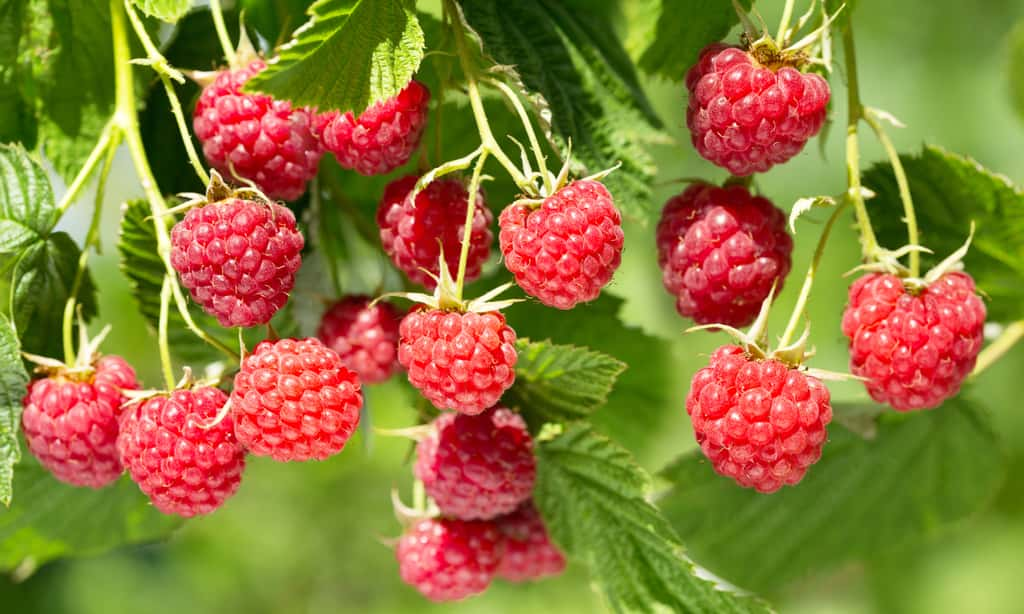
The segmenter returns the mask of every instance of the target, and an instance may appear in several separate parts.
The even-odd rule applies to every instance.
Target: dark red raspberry
[[[825,121],[830,92],[829,83],[815,73],[804,73],[787,66],[775,69],[761,65],[752,55],[738,48],[715,42],[704,49],[697,64],[688,71],[686,81],[689,97],[687,124],[691,132],[692,142],[701,156],[739,176],[766,171],[776,164],[785,162],[801,151],[808,140],[819,132]]]
[[[242,69],[220,71],[214,82],[204,88],[197,102],[193,118],[193,128],[202,145],[206,160],[228,180],[236,182],[239,177],[252,181],[270,199],[295,200],[305,192],[307,182],[315,176],[323,150],[312,130],[313,114],[305,109],[293,109],[289,102],[276,100],[267,95],[242,93],[241,88],[251,77],[265,68],[263,60],[255,60]]]
[[[506,324],[504,316],[497,312],[479,314],[472,312],[463,313],[430,309],[419,309],[411,312],[403,319],[400,328],[399,361],[407,370],[410,383],[439,409],[451,409],[470,415],[478,414],[497,403],[501,396],[514,382],[517,358],[515,331]]]
[[[341,451],[357,427],[363,400],[360,383],[355,373],[346,368],[338,355],[315,338],[262,341],[242,362],[240,370],[235,377],[231,400],[236,434],[240,442],[252,453],[259,456],[269,456],[278,461],[322,460]]]
[[[418,522],[409,528],[400,539],[396,551],[402,581],[412,586],[429,599],[436,602],[455,601],[483,592],[492,581],[505,547],[504,539],[493,522],[465,521],[450,519],[426,519]]]
[[[767,199],[753,195],[743,186],[718,187],[702,183],[693,183],[684,192],[666,201],[657,229],[658,262],[663,274],[663,285],[676,299],[677,312],[702,324],[720,323],[736,327],[745,326],[755,319],[762,304],[775,283],[777,296],[791,267],[792,238],[786,233],[786,216]]]
[[[98,360],[92,372],[57,374],[31,382],[23,402],[22,427],[29,450],[55,478],[70,485],[101,488],[117,480],[123,472],[116,445],[120,407],[124,400],[122,391],[138,388],[134,370],[120,356],[105,356]]]
[[[317,117],[317,131],[320,135],[325,149],[333,153],[341,166],[354,170],[363,175],[377,175],[386,173],[406,163],[418,146],[426,123],[430,93],[427,87],[413,79],[406,87],[393,98],[379,102],[368,108],[356,119],[350,111],[343,114],[336,111],[324,113]]]
[[[506,536],[506,548],[497,571],[497,577],[514,582],[532,581],[561,574],[566,566],[566,560],[563,554],[550,539],[543,521],[532,501],[523,504],[512,514],[496,519],[499,530]]]
[[[909,290],[897,276],[871,272],[857,280],[849,290],[849,302],[843,316],[842,331],[850,341],[851,371],[856,375],[867,378],[865,385],[872,398],[901,411],[933,408],[957,394],[964,380],[972,371],[983,342],[983,329],[987,310],[976,292],[973,279],[968,274],[955,272],[946,274],[923,289]]]
[[[333,304],[323,315],[317,336],[326,346],[338,353],[344,365],[356,373],[363,384],[378,383],[386,380],[400,368],[397,358],[397,347],[399,336],[399,327],[403,314],[396,306],[386,301],[380,301],[371,307],[372,298],[364,296],[348,296]]]
[[[122,417],[117,445],[122,460],[131,477],[160,512],[187,517],[214,512],[237,491],[245,463],[245,452],[235,437],[231,416],[225,416],[217,423],[217,418],[228,398],[220,389],[206,387],[189,390],[176,390],[169,396],[155,396],[143,402],[128,406]]]
[[[620,263],[624,237],[621,225],[621,217],[604,185],[596,181],[582,180],[567,185],[548,197],[536,209],[526,205],[513,205],[504,209],[499,217],[499,242],[506,266],[524,291],[540,300],[543,304],[561,309],[570,309],[578,303],[596,299],[604,286],[608,284]]]
[[[763,493],[774,492],[786,484],[794,485],[802,479],[809,466],[818,461],[827,435],[826,428],[832,417],[829,391],[818,379],[774,359],[756,360],[747,357],[741,347],[730,345],[719,348],[712,354],[709,365],[694,374],[686,401],[686,411],[690,415],[697,442],[717,473],[732,478],[742,486],[754,488]]]
[[[415,203],[406,198],[419,178],[411,175],[393,181],[386,186],[377,214],[383,248],[397,267],[412,281],[433,290],[437,283],[426,271],[439,275],[439,255],[443,249],[446,263],[453,274],[458,270],[469,192],[460,180],[441,178],[432,182],[416,196]],[[490,227],[494,217],[487,208],[482,189],[476,199],[465,281],[475,280],[480,274],[482,266],[489,256],[493,237]]]
[[[174,226],[171,233],[171,262],[193,299],[225,327],[249,327],[267,323],[287,301],[300,265],[304,240],[295,223],[295,217],[289,209],[280,205],[233,198],[189,210],[183,219]]]
[[[444,515],[466,520],[486,520],[512,511],[531,495],[536,477],[536,463],[533,453],[533,442],[523,418],[506,408],[497,406],[484,413],[473,416],[461,414],[444,413],[434,421],[431,435],[418,443],[414,473],[423,483],[426,491]]]

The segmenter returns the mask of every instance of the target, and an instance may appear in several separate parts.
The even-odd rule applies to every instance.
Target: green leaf
[[[9,142],[20,141],[31,145],[35,139],[36,124],[27,85],[31,82],[31,72],[28,62],[22,62],[22,55],[32,43],[27,39],[30,31],[32,15],[28,0],[0,0],[0,118],[4,118],[0,125],[0,142]]]
[[[713,572],[747,589],[776,592],[788,582],[812,572],[821,572],[852,560],[864,560],[938,534],[986,505],[997,491],[1005,470],[999,445],[983,411],[958,398],[936,410],[905,415],[885,414],[875,439],[866,440],[834,424],[820,462],[812,466],[801,483],[767,496],[737,486],[732,480],[716,475],[698,450],[683,457],[661,472],[674,486],[658,503],[690,548],[693,557]]]
[[[920,229],[920,243],[934,251],[933,255],[922,255],[922,262],[927,266],[934,265],[963,245],[967,237],[971,220],[976,224],[976,234],[964,263],[967,270],[991,299],[987,304],[990,320],[1005,321],[1020,319],[1024,313],[1024,284],[1019,283],[1024,273],[1024,192],[1005,177],[984,168],[975,161],[934,146],[926,146],[920,154],[900,156],[906,171]],[[907,233],[900,214],[902,207],[893,173],[888,163],[878,163],[865,173],[864,185],[878,194],[867,203],[880,243],[893,250],[907,243]]]
[[[1024,20],[1020,20],[1010,34],[1009,63],[1009,81],[1012,105],[1020,118],[1024,121]]]
[[[574,169],[578,174],[595,173],[621,162],[622,166],[604,180],[623,215],[645,222],[653,216],[651,184],[655,168],[652,159],[643,146],[645,141],[664,137],[658,131],[660,123],[639,83],[629,58],[617,39],[608,35],[615,29],[605,15],[593,11],[573,10],[551,0],[523,0],[512,3],[495,0],[462,2],[466,21],[481,39],[484,49],[497,63],[511,67],[534,103],[550,117],[552,138],[556,147],[563,153],[571,139],[573,157],[583,167]]]
[[[49,233],[56,221],[57,215],[51,186],[45,171],[40,164],[29,155],[21,145],[0,145],[0,218],[7,224],[0,237],[0,253],[9,253],[28,242],[29,237],[38,240]]]
[[[21,358],[18,340],[14,327],[5,315],[0,314],[0,500],[6,507],[11,504],[13,490],[14,466],[20,459],[19,434],[22,408],[22,399],[25,395],[28,376]]]
[[[306,21],[306,14],[313,0],[277,0],[270,2],[263,0],[241,0],[237,4],[240,10],[244,11],[246,24],[254,28],[268,41],[272,44],[283,42],[292,32]]]
[[[677,82],[682,80],[687,70],[696,63],[701,50],[710,43],[723,40],[732,28],[739,23],[739,18],[731,2],[720,0],[643,0],[624,4],[630,23],[635,24],[627,37],[626,45],[642,70]],[[745,0],[741,3],[749,10],[750,0]]]
[[[174,23],[187,13],[191,7],[192,0],[132,0],[133,4],[140,10],[148,15],[155,17],[165,22]]]
[[[650,612],[669,610],[676,612],[768,612],[765,605],[753,599],[718,590],[709,582],[698,578],[673,529],[661,514],[646,498],[650,489],[649,478],[624,449],[583,423],[573,423],[553,438],[541,440],[537,446],[538,474],[534,497],[553,540],[573,558],[587,564],[596,583],[613,611]]]
[[[63,556],[82,556],[99,554],[121,545],[153,541],[164,537],[181,524],[180,519],[159,513],[131,480],[124,477],[114,485],[100,490],[73,487],[59,483],[31,457],[18,466],[14,486],[19,495],[9,509],[0,513],[0,569],[12,569],[27,560],[36,565]]]
[[[514,407],[518,406],[528,417],[532,425],[540,425],[546,422],[562,422],[586,417],[604,404],[618,377],[626,368],[626,364],[608,355],[582,347],[554,344],[549,341],[537,342],[519,338],[517,345],[519,358],[516,368],[516,382],[503,398],[504,403]]]
[[[246,83],[246,90],[264,92],[300,105],[360,113],[375,102],[393,97],[406,86],[418,68],[424,52],[424,37],[415,13],[415,3],[411,0],[319,0],[310,8],[311,20],[281,52],[278,60]]]

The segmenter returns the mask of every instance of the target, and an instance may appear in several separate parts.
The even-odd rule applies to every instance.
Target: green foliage
[[[35,124],[31,102],[25,90],[32,70],[21,61],[22,54],[30,45],[26,35],[31,14],[28,0],[0,0],[0,118],[5,118],[0,124],[0,142],[13,142],[18,141],[31,145],[35,140]]]
[[[973,160],[934,146],[926,146],[920,154],[902,156],[920,228],[920,242],[935,253],[930,256],[924,254],[922,260],[927,264],[937,263],[962,246],[968,235],[971,221],[976,224],[976,234],[964,262],[967,269],[991,300],[987,302],[990,319],[998,321],[1018,320],[1024,315],[1024,286],[1020,282],[1024,272],[1024,192],[1005,177],[989,171]],[[897,248],[907,242],[906,230],[901,217],[893,212],[903,211],[894,176],[888,163],[878,163],[865,173],[864,185],[877,193],[876,198],[869,200],[868,205],[880,242],[888,248]]]
[[[835,567],[850,560],[867,560],[937,535],[987,505],[1003,478],[1003,458],[985,412],[963,400],[952,400],[936,410],[905,415],[884,414],[876,437],[867,440],[838,425],[833,425],[821,460],[812,467],[798,487],[787,487],[769,496],[744,488],[716,474],[698,450],[683,457],[661,472],[674,486],[658,502],[697,560],[711,571],[753,591],[776,592],[791,580]]]
[[[503,398],[505,404],[523,411],[531,424],[538,427],[545,422],[558,422],[584,418],[605,404],[618,376],[627,368],[626,364],[610,356],[583,347],[556,345],[549,341],[535,342],[520,338],[517,343],[518,359],[516,367],[516,382]]]
[[[300,105],[358,113],[378,101],[393,97],[405,87],[416,71],[423,56],[424,40],[412,0],[318,0],[310,9],[311,21],[288,46],[282,48],[279,60],[246,83],[246,90],[264,92]]]
[[[146,14],[171,23],[175,22],[188,12],[192,4],[192,0],[132,0],[133,4]]]
[[[1019,117],[1024,121],[1024,20],[1020,20],[1010,34],[1009,45],[1009,84],[1012,104]]]
[[[6,316],[0,314],[0,502],[7,506],[11,504],[13,493],[14,467],[21,457],[18,434],[20,430],[20,419],[22,411],[22,400],[29,379],[20,356],[19,345],[15,329]]]
[[[617,612],[657,612],[659,604],[676,612],[768,612],[760,602],[716,589],[713,584],[697,577],[673,529],[657,509],[646,500],[650,487],[648,476],[633,460],[628,452],[584,423],[573,423],[560,433],[542,440],[537,448],[538,478],[534,496],[552,537],[572,558],[585,562],[611,608]]]
[[[40,564],[58,557],[94,555],[121,545],[151,541],[164,537],[181,523],[180,519],[159,513],[133,483],[125,476],[113,486],[100,490],[72,487],[58,482],[30,456],[17,467],[14,483],[18,496],[10,507],[0,514],[0,569],[10,570],[29,558],[33,564]]]
[[[239,10],[244,11],[246,23],[257,30],[263,37],[273,45],[285,42],[292,31],[301,26],[306,21],[306,14],[313,0],[275,0],[271,3],[264,0],[240,0],[237,4]],[[230,25],[230,19],[226,14],[225,18]]]
[[[493,0],[463,2],[464,18],[481,40],[485,52],[514,73],[513,79],[550,121],[551,136],[557,149],[563,153],[571,139],[573,157],[582,167],[574,169],[580,173],[595,173],[621,163],[621,167],[606,178],[605,182],[625,216],[643,222],[648,221],[654,213],[651,207],[651,182],[655,168],[642,143],[659,137],[660,122],[653,112],[626,53],[617,39],[609,34],[613,29],[606,16],[590,11],[572,11],[559,3],[545,0],[526,0],[510,3]]]

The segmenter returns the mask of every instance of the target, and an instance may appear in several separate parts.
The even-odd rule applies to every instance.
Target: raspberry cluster
[[[290,102],[277,100],[267,95],[242,93],[241,88],[251,77],[267,67],[263,60],[256,60],[239,69],[221,71],[212,82],[204,88],[197,102],[193,117],[193,129],[201,143],[206,160],[225,177],[236,181],[247,180],[253,182],[270,199],[295,200],[305,192],[307,182],[315,176],[323,150],[312,129],[313,114],[305,109],[292,109]]]
[[[756,360],[747,356],[740,346],[729,345],[718,348],[712,355],[709,364],[694,375],[686,401],[686,410],[691,419],[697,442],[717,473],[731,478],[744,487],[752,487],[763,493],[771,493],[786,485],[795,485],[801,480],[809,467],[819,460],[832,413],[828,389],[818,379],[774,359]]]
[[[664,287],[676,298],[676,311],[700,324],[719,323],[737,327],[751,323],[774,286],[778,294],[791,267],[792,240],[785,230],[786,216],[767,199],[753,195],[742,185],[720,187],[695,182],[680,194],[669,199],[665,205],[657,229],[658,264],[662,270]]]
[[[348,296],[333,304],[323,315],[317,335],[324,345],[336,352],[345,366],[356,373],[363,384],[383,382],[400,369],[397,356],[400,322],[404,314],[390,302],[380,301],[373,304],[371,298],[366,296]]]
[[[965,273],[951,272],[922,289],[910,289],[895,275],[870,273],[858,279],[849,289],[849,302],[843,315],[842,332],[850,341],[851,372],[866,379],[866,388],[873,399],[901,411],[933,408],[958,393],[960,386],[973,369],[982,345],[986,308],[977,294],[973,279]]]

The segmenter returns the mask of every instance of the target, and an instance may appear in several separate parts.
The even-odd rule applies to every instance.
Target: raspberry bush
[[[797,0],[700,3],[534,0],[371,0],[267,1],[110,0],[89,7],[17,0],[0,11],[0,226],[0,367],[0,568],[20,581],[54,558],[102,555],[133,561],[89,576],[141,591],[159,582],[187,588],[181,569],[257,570],[233,608],[404,610],[474,597],[488,611],[513,594],[516,609],[761,613],[783,609],[800,590],[885,584],[887,563],[907,568],[941,546],[936,533],[974,530],[973,519],[1011,527],[1020,496],[1003,482],[1021,455],[1019,424],[1000,409],[1013,391],[1024,327],[1024,189],[969,158],[932,145],[901,154],[896,117],[861,100],[896,105],[897,94],[874,85],[918,68],[897,53],[889,67],[856,50],[855,26],[903,8]],[[28,579],[32,594],[50,594],[81,565],[108,565],[103,557]],[[914,94],[956,119],[956,83],[944,76],[942,95]],[[911,130],[934,129],[935,114],[902,117]],[[964,121],[990,112],[975,95]],[[128,545],[147,543],[146,566]]]

